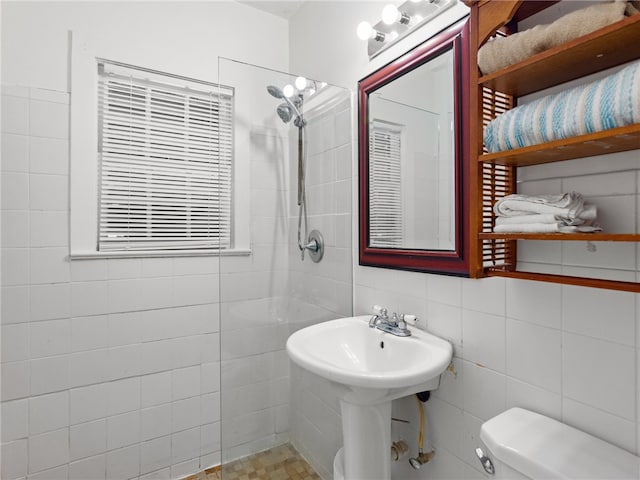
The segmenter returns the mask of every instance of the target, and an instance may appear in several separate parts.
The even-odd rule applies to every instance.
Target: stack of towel
[[[550,24],[538,25],[531,28],[506,37],[498,37],[490,40],[478,50],[478,65],[483,74],[488,74],[516,63],[536,54],[580,37],[639,12],[640,8],[640,1],[634,0],[608,0],[567,14]]]
[[[595,205],[585,203],[581,194],[574,192],[555,195],[547,195],[533,196],[517,194],[509,195],[499,200],[494,207],[496,218],[494,232],[499,233],[559,233],[594,232],[603,230],[596,224],[597,210]]]
[[[634,61],[615,73],[601,79],[540,98],[512,109],[498,116],[485,127],[484,136],[485,146],[490,153],[529,146],[615,128],[640,122],[640,61]]]

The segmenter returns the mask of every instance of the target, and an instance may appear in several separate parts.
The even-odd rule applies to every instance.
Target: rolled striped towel
[[[503,113],[485,127],[484,136],[485,146],[490,153],[529,146],[633,124],[640,123],[640,61],[635,61],[619,71],[602,79],[541,98]]]

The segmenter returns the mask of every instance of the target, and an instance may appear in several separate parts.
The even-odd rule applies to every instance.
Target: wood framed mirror
[[[469,114],[467,81],[469,77],[468,26],[466,19],[455,24],[361,80],[358,85],[359,188],[359,263],[363,265],[462,276],[467,276],[469,269],[469,153],[468,134]]]

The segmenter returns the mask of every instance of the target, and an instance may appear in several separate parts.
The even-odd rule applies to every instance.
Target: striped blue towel
[[[569,89],[557,94],[547,96],[515,108],[499,116],[485,127],[484,137],[485,145],[490,153],[533,145],[633,124],[640,123],[640,61],[636,61],[616,73],[594,82]]]

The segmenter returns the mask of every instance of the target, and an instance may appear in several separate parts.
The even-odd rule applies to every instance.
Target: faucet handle
[[[417,315],[407,314],[403,316],[406,323],[411,325],[416,326],[417,324]]]
[[[384,318],[388,317],[387,316],[387,309],[379,305],[375,305],[372,307],[373,313]]]

